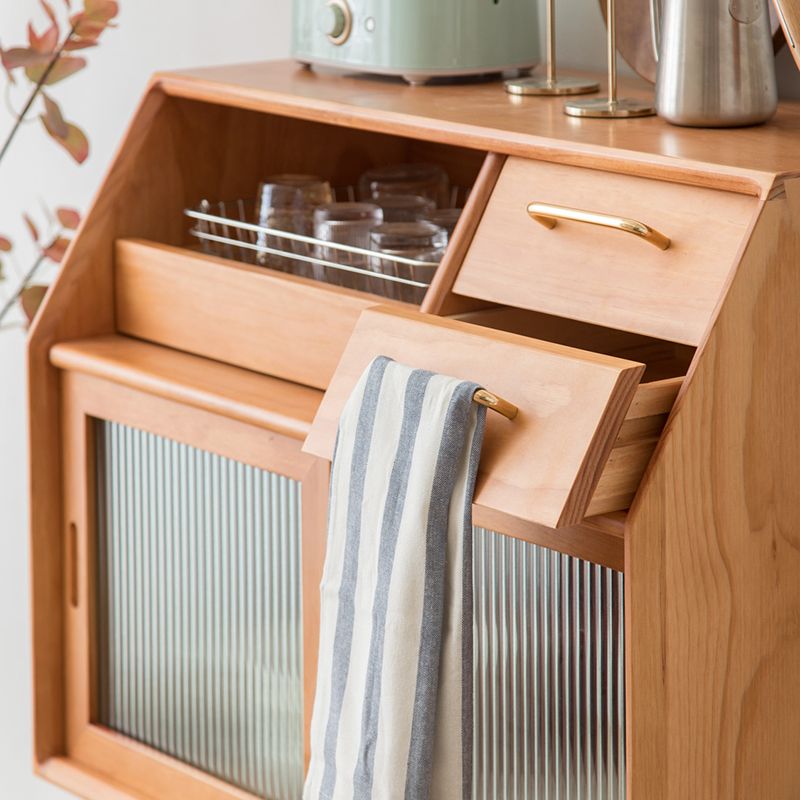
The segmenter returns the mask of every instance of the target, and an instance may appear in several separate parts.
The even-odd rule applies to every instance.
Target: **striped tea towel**
[[[472,682],[471,503],[487,409],[471,401],[478,385],[404,366],[380,356],[365,371],[342,413],[333,460],[327,550],[321,589],[321,617],[318,677],[311,729],[311,760],[303,800],[462,800],[471,796],[472,744]]]

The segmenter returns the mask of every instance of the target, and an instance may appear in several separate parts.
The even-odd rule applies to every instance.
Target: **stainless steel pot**
[[[654,20],[660,19],[660,30],[654,29],[654,39],[658,36],[658,71],[656,85],[656,106],[659,115],[675,125],[707,127],[741,126],[762,123],[771,118],[778,106],[773,49],[767,0],[651,0]]]

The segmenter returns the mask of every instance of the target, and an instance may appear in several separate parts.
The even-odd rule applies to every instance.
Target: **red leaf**
[[[30,324],[32,322],[46,295],[48,287],[41,285],[32,285],[25,288],[20,295],[20,302],[24,313]]]
[[[49,246],[42,251],[44,256],[57,263],[61,262],[71,241],[65,237],[60,236],[51,242]]]
[[[50,129],[46,118],[43,115],[41,118],[50,136],[67,151],[77,163],[81,164],[88,158],[89,152],[89,142],[85,133],[77,126],[72,123],[66,123],[67,133],[65,136],[58,135],[55,131]]]
[[[71,38],[64,44],[63,51],[74,51],[86,49],[98,46],[98,42],[94,40]]]
[[[73,35],[79,39],[96,40],[106,28],[112,25],[112,21],[119,13],[118,3],[113,0],[84,0],[84,10],[70,17],[70,22],[73,28]]]
[[[0,235],[0,252],[10,252],[13,247],[11,240],[4,236]]]
[[[59,37],[59,29],[57,23],[52,24],[40,37],[36,32],[31,23],[28,23],[28,38],[31,48],[38,53],[50,55],[54,53],[58,45]]]
[[[58,25],[58,21],[55,13],[51,5],[45,0],[40,0],[40,4],[48,17],[54,25]]]
[[[0,51],[2,58],[2,64],[8,73],[9,71],[21,67],[26,67],[49,63],[50,57],[48,54],[39,53],[30,48],[18,47]]]
[[[85,0],[84,5],[84,11],[92,20],[108,22],[116,17],[119,12],[119,3],[115,0]]]
[[[36,226],[32,220],[27,214],[23,214],[23,218],[26,225],[34,241],[38,243],[39,239],[39,235],[38,230]]]
[[[57,103],[44,93],[42,93],[45,106],[45,112],[42,119],[48,131],[53,138],[63,139],[67,137],[69,133],[68,126]]]
[[[43,85],[52,85],[76,73],[85,67],[87,62],[83,57],[60,56],[54,67],[50,70]],[[47,69],[47,65],[40,64],[38,65],[26,67],[25,73],[29,80],[34,83],[38,83],[41,79]]]
[[[79,226],[81,217],[79,212],[75,209],[64,207],[56,208],[57,219],[64,228],[71,230],[75,230]]]

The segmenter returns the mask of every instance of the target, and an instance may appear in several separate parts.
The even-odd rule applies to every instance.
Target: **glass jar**
[[[260,226],[309,236],[313,235],[313,210],[318,205],[331,202],[333,198],[330,184],[318,176],[297,174],[281,174],[268,177],[259,187],[256,203],[257,222]],[[283,256],[259,252],[257,256],[257,264],[309,277],[313,274],[312,263]],[[295,241],[278,235],[258,232],[257,245],[288,253],[294,253],[306,256],[311,255],[311,247],[308,243]]]
[[[370,250],[370,232],[383,221],[383,213],[380,207],[374,203],[354,202],[336,202],[323,205],[316,208],[313,215],[315,238],[325,241]],[[314,277],[319,280],[342,286],[369,291],[369,276],[319,264],[314,265]],[[370,268],[369,255],[349,252],[332,247],[317,244],[316,251],[317,257],[323,260],[363,270],[367,273]]]
[[[399,257],[425,263],[409,264],[377,255],[372,257],[372,271],[379,275],[387,275],[424,283],[423,287],[410,286],[402,283],[375,278],[375,293],[412,303],[421,303],[444,253],[447,242],[447,232],[427,221],[386,223],[373,229],[370,235],[372,249],[382,255]]]

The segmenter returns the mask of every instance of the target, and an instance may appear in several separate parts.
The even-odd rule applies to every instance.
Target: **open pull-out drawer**
[[[693,345],[700,343],[759,206],[755,197],[622,174],[512,157],[505,162],[452,289],[455,294],[524,308]]]
[[[315,419],[304,450],[331,459],[339,415],[355,383],[372,359],[381,354],[409,365],[472,380],[517,406],[520,412],[513,421],[490,413],[474,502],[480,506],[549,527],[559,527],[578,523],[586,515],[592,496],[644,372],[643,364],[449,319],[438,318],[403,309],[376,306],[361,315]]]

